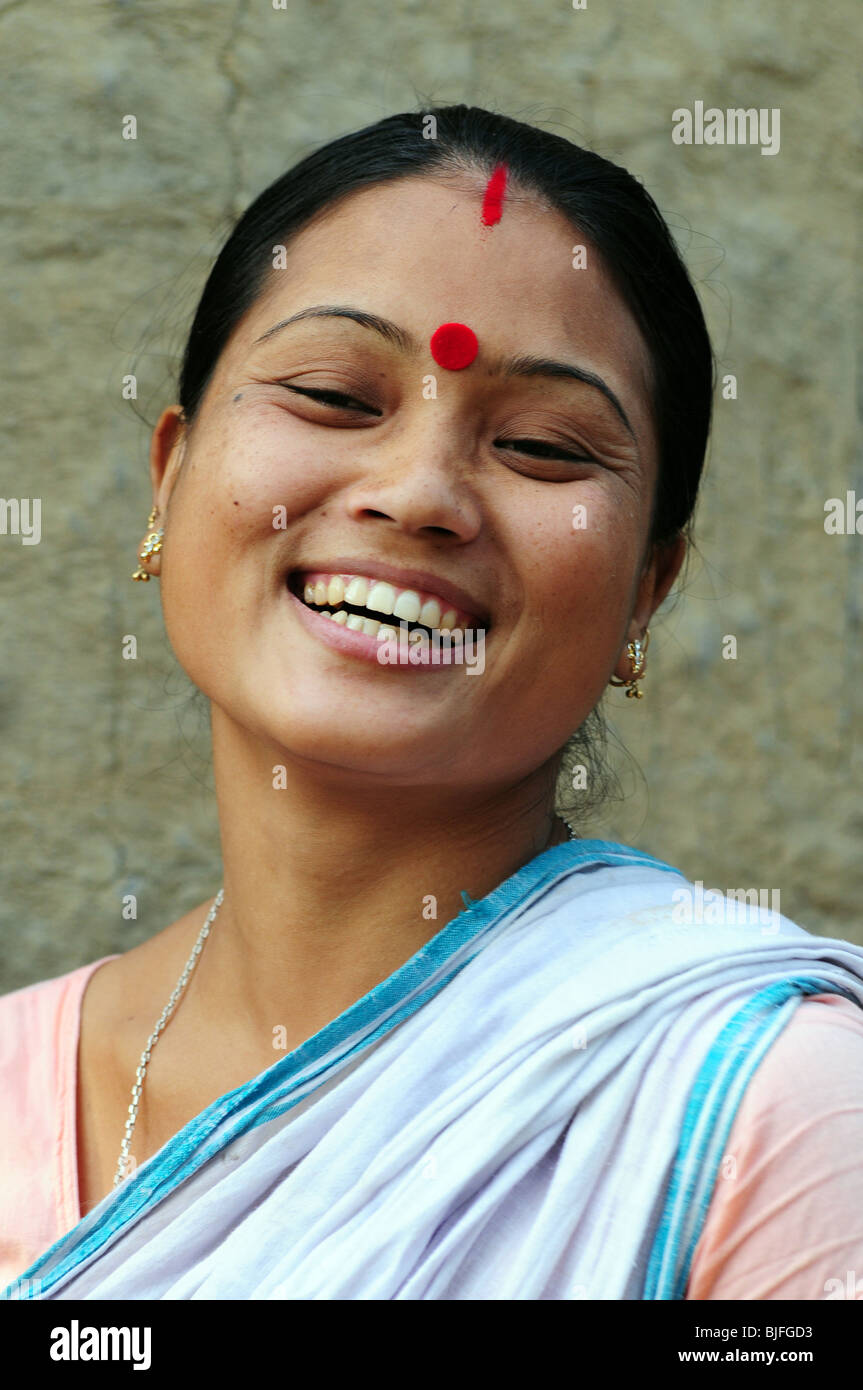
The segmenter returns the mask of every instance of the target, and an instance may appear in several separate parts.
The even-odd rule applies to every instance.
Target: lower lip
[[[325,618],[302,602],[286,585],[285,591],[294,607],[301,622],[306,629],[333,649],[353,657],[370,662],[382,669],[415,673],[436,672],[451,669],[463,669],[460,663],[443,661],[439,664],[420,662],[416,664],[398,661],[390,663],[380,661],[378,655],[382,646],[387,645],[361,632],[354,631],[329,618]]]

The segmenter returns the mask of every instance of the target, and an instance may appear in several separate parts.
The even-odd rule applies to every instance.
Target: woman
[[[210,701],[224,890],[137,948],[3,999],[3,1252],[12,1297],[462,1299],[825,1297],[825,1279],[862,1265],[860,1182],[845,1160],[861,1139],[863,949],[813,936],[777,914],[729,913],[719,925],[680,923],[688,882],[675,868],[620,844],[568,837],[554,806],[563,753],[574,729],[578,794],[596,791],[595,710],[610,679],[641,695],[649,622],[679,574],[706,446],[712,391],[712,355],[697,299],[655,204],[627,172],[552,135],[474,107],[393,116],[315,152],[260,195],[233,230],[206,284],[184,355],[178,401],[159,418],[150,447],[154,506],[135,578],[159,578],[166,627],[178,660]]]

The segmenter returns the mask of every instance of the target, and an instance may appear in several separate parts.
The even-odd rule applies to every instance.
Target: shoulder
[[[104,957],[60,976],[36,983],[0,997],[0,1129],[20,1157],[22,1133],[32,1137],[39,1126],[48,1137],[54,1132],[58,1114],[68,1094],[74,1091],[76,1057],[82,1001],[89,982],[113,961],[115,957]]]
[[[836,1113],[848,1103],[863,1117],[863,1008],[840,994],[822,994],[804,998],[791,1019],[754,1072],[738,1113],[745,1123],[743,1129],[750,1145],[757,1136],[781,1130],[784,1135],[791,1123],[813,1131],[815,1117]]]
[[[842,995],[826,994],[806,998],[755,1070],[735,1116],[705,1224],[693,1260],[687,1297],[697,1299],[820,1299],[844,1296],[830,1291],[844,1285],[848,1269],[863,1270],[863,1171],[858,1160],[863,1144],[863,1009]]]
[[[75,1068],[81,1001],[88,982],[110,958],[103,958],[62,975],[0,996],[0,1286],[16,1275],[77,1219],[74,1144]]]
[[[65,1027],[76,1020],[84,991],[93,974],[114,957],[109,956],[77,968],[60,976],[36,983],[0,996],[0,1079],[20,1077],[23,1063],[26,1071],[54,1054]]]
[[[74,1095],[79,1046],[97,1034],[103,1043],[102,1054],[106,1057],[119,1027],[129,1013],[148,1009],[150,994],[166,972],[166,962],[174,959],[195,920],[191,912],[148,940],[122,954],[106,956],[64,974],[0,996],[0,1126],[8,1133],[15,1127],[6,1125],[11,1113],[20,1116],[35,1107],[41,1115],[49,1115],[54,1101],[66,1091]]]

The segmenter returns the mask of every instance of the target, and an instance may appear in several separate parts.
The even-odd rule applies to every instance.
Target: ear
[[[685,537],[679,536],[670,542],[653,546],[643,571],[626,635],[613,674],[624,681],[631,677],[631,666],[626,651],[627,644],[637,638],[643,642],[644,635],[654,614],[667,596],[679,573],[686,555],[687,545]]]
[[[154,504],[164,515],[184,457],[187,431],[182,407],[176,404],[166,408],[162,413],[154,429],[150,446],[150,470]]]
[[[150,445],[150,469],[153,503],[159,514],[153,529],[163,528],[166,509],[184,457],[187,431],[182,409],[179,405],[172,405],[163,411],[154,429]],[[161,554],[157,552],[149,557],[146,567],[151,576],[159,576],[161,572]],[[138,547],[139,553],[149,531],[142,538]]]

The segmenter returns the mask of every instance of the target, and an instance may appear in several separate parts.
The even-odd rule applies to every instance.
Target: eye
[[[383,413],[379,409],[367,405],[343,393],[323,388],[305,388],[282,381],[281,385],[296,393],[313,398],[323,404],[332,406],[339,409],[358,410],[379,416]]]
[[[508,446],[516,448],[518,452],[527,454],[533,457],[552,460],[563,460],[569,462],[581,462],[592,463],[597,461],[591,456],[584,454],[577,454],[554,442],[548,441],[524,439],[494,441],[496,447],[504,448]]]

